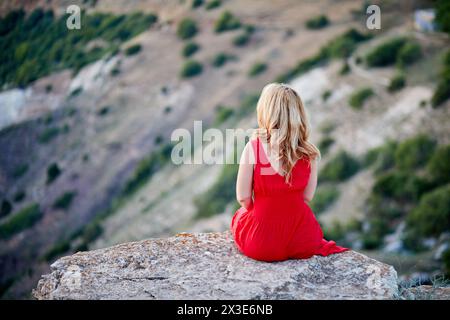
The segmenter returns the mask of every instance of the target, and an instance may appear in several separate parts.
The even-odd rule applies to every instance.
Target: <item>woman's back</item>
[[[260,139],[256,139],[251,141],[253,151],[255,155],[255,161],[253,173],[253,182],[254,198],[253,205],[249,210],[243,207],[236,211],[231,223],[231,228],[237,245],[242,252],[252,258],[265,261],[278,261],[293,258],[307,258],[315,254],[326,255],[347,250],[348,249],[336,246],[334,242],[324,240],[322,231],[310,208],[304,200],[303,193],[308,183],[310,177],[311,167],[309,160],[303,158],[297,160],[292,170],[291,184],[286,183],[285,178],[274,169],[265,152]]]
[[[279,169],[275,169],[265,152],[264,147],[260,139],[257,138],[251,141],[252,147],[252,151],[254,152],[256,161],[255,160],[253,179],[254,191],[255,195],[270,196],[288,194],[294,194],[298,195],[302,194],[308,183],[310,172],[310,161],[303,158],[297,160],[292,170],[291,184],[286,184],[284,175],[277,173]]]

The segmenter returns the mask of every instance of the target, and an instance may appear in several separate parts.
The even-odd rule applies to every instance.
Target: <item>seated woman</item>
[[[244,148],[241,158],[236,187],[237,199],[242,207],[235,212],[231,224],[231,229],[236,245],[242,253],[251,258],[264,261],[279,261],[289,259],[302,259],[317,255],[325,256],[349,250],[338,245],[333,241],[324,240],[321,228],[308,204],[313,198],[317,183],[317,162],[320,156],[319,150],[308,140],[309,128],[304,107],[299,96],[295,90],[284,84],[273,83],[264,87],[257,105],[257,118],[259,127],[254,136]]]

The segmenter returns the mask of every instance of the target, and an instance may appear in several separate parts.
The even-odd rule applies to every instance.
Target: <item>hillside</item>
[[[382,30],[366,30],[362,1],[221,1],[217,7],[208,9],[206,3],[194,9],[190,1],[168,1],[144,0],[129,2],[100,0],[85,3],[88,27],[77,34],[53,34],[53,39],[39,38],[31,31],[16,30],[25,39],[8,39],[17,47],[11,55],[20,60],[14,67],[1,69],[3,89],[0,93],[0,200],[1,204],[0,279],[2,296],[28,298],[41,275],[49,272],[49,264],[60,256],[148,238],[163,237],[179,232],[205,232],[226,230],[236,205],[234,199],[235,165],[173,165],[170,160],[172,131],[179,127],[192,131],[194,121],[202,120],[204,128],[251,128],[256,126],[255,109],[257,95],[266,83],[277,80],[290,83],[300,94],[308,110],[312,127],[312,139],[321,149],[320,175],[322,179],[313,206],[327,236],[393,265],[404,279],[414,281],[426,271],[426,280],[446,272],[442,253],[448,251],[450,230],[443,217],[439,229],[414,230],[406,219],[428,193],[437,192],[436,198],[446,197],[448,178],[434,177],[428,163],[433,154],[437,163],[445,163],[450,137],[448,99],[435,108],[431,102],[438,83],[449,40],[447,34],[416,32],[413,25],[413,6],[379,2],[383,9]],[[401,67],[395,60],[381,66],[367,64],[366,57],[379,46],[399,38],[407,39],[397,47],[420,47],[420,55],[407,55]],[[16,1],[1,5],[1,17],[14,9],[25,8],[29,17],[35,8],[54,9],[54,17],[40,18],[43,30],[58,30],[59,19],[68,1]],[[49,41],[51,54],[34,55],[22,44],[39,45],[41,41]],[[318,29],[309,29],[305,24],[307,20],[321,14],[326,15],[330,24]],[[403,244],[403,236],[410,232],[425,242]],[[391,81],[400,73],[405,84],[390,89]],[[403,175],[404,170],[418,175],[409,180]],[[41,68],[33,68],[32,59],[39,59]],[[58,47],[60,41],[77,44]],[[184,22],[186,28],[179,28],[187,17],[195,23]],[[410,186],[403,194],[397,189]],[[22,67],[28,72],[14,72]]]

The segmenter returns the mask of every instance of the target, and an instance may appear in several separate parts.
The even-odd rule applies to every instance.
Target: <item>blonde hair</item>
[[[256,131],[256,136],[268,144],[270,148],[278,149],[278,160],[285,175],[285,182],[291,184],[291,178],[292,170],[297,160],[304,158],[310,161],[320,157],[320,152],[315,145],[308,141],[310,132],[309,124],[304,106],[300,97],[296,91],[286,84],[274,83],[270,83],[263,88],[262,92],[257,104],[257,118],[259,127]]]

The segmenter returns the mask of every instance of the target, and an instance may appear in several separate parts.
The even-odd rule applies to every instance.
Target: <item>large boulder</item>
[[[385,264],[353,251],[349,251],[324,257],[316,256],[309,259],[267,263],[253,260],[241,254],[235,246],[230,232],[222,233],[182,233],[166,239],[152,239],[122,244],[99,250],[78,253],[61,258],[51,265],[51,274],[43,276],[33,294],[36,299],[392,299],[398,296],[397,275],[393,267]]]

